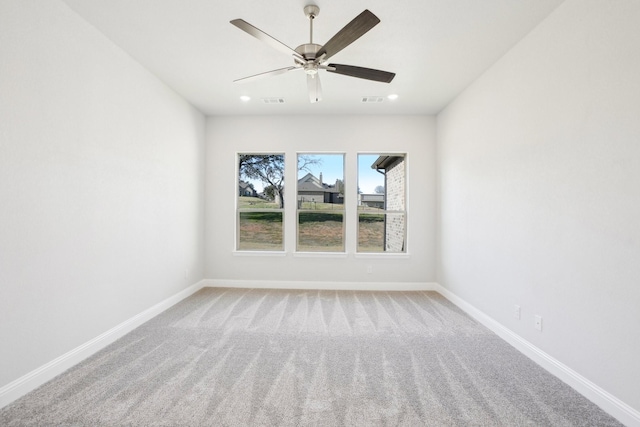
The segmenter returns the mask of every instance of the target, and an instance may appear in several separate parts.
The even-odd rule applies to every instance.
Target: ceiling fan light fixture
[[[317,74],[318,72],[318,65],[314,63],[306,63],[304,66],[304,70],[306,74],[313,76]]]

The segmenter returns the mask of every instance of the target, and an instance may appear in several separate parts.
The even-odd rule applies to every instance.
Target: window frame
[[[283,170],[283,201],[286,201],[286,180],[287,172],[286,168],[287,164],[287,156],[285,152],[275,151],[256,152],[254,151],[237,151],[235,155],[236,184],[235,185],[235,223],[234,254],[264,255],[286,255],[286,202],[283,207],[277,208],[241,208],[239,205],[239,199],[240,195],[238,190],[241,179],[240,170],[240,156],[249,155],[282,156]],[[278,249],[252,249],[240,248],[241,240],[241,231],[240,233],[241,222],[240,218],[242,213],[249,213],[280,213],[281,217],[281,247]]]
[[[384,157],[391,158],[403,157],[402,193],[401,200],[402,198],[403,209],[388,209],[388,193],[389,189],[387,171],[385,167],[384,180],[384,186],[385,190],[383,202],[383,208],[379,211],[370,212],[370,214],[384,215],[383,238],[383,249],[380,251],[368,251],[360,250],[360,221],[361,215],[367,214],[360,209],[360,193],[358,193],[359,199],[357,203],[356,216],[356,235],[355,250],[356,256],[361,257],[373,256],[377,257],[381,256],[386,257],[390,256],[399,257],[408,256],[408,152],[356,152],[357,177],[358,183],[357,188],[360,189],[360,155],[378,156],[377,160]],[[403,230],[399,240],[402,242],[402,250],[398,251],[387,251],[387,223],[389,215],[402,215],[403,219]],[[384,169],[379,167],[376,171]]]
[[[347,153],[334,151],[330,152],[316,151],[306,151],[302,152],[296,152],[296,180],[295,199],[296,203],[295,216],[295,248],[294,253],[298,255],[307,254],[310,256],[318,255],[323,256],[345,255],[347,252],[347,241],[348,237],[346,231],[347,215],[346,202],[348,199],[345,182]],[[299,207],[299,186],[300,177],[299,160],[300,156],[315,156],[341,156],[342,160],[342,186],[343,204],[338,204],[342,209],[333,209],[328,213],[340,214],[342,218],[341,225],[341,238],[342,246],[340,250],[333,251],[323,250],[300,249],[300,214],[306,214],[320,213],[314,209],[303,209]],[[313,176],[319,179],[322,185],[322,176],[317,177]]]
[[[410,258],[409,219],[409,152],[365,151],[304,151],[294,152],[286,150],[260,151],[241,150],[234,153],[236,182],[235,187],[234,218],[234,239],[233,254],[239,256],[285,256],[319,258],[379,258]],[[340,211],[342,215],[342,251],[315,251],[299,250],[298,228],[299,222],[297,199],[298,199],[298,155],[320,155],[335,154],[343,157],[343,190],[344,202]],[[372,251],[359,251],[360,215],[359,195],[358,191],[360,166],[359,155],[392,156],[402,156],[404,160],[404,210],[384,210],[379,213],[404,215],[404,228],[403,235],[404,247],[402,252]],[[246,209],[239,206],[240,155],[283,155],[283,208]],[[240,212],[277,212],[281,215],[282,223],[281,231],[282,243],[278,249],[240,249]],[[291,163],[291,158],[295,158],[295,164]],[[296,191],[284,190],[285,187]]]

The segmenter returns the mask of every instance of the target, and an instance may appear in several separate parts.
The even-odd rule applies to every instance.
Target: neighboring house
[[[404,252],[405,248],[405,232],[406,228],[405,205],[405,156],[381,156],[372,164],[372,168],[384,173],[385,182],[384,183],[386,200],[383,207],[387,211],[397,212],[385,215],[385,226],[384,245],[385,251],[394,252]]]
[[[385,198],[384,194],[378,193],[372,194],[358,194],[358,205],[381,209],[384,209]]]
[[[239,181],[239,196],[257,197],[258,195],[253,186],[253,184],[242,181]]]
[[[335,185],[329,185],[322,182],[322,173],[320,173],[320,177],[316,178],[313,174],[307,173],[306,175],[298,180],[297,193],[297,198],[299,202],[316,202],[340,204],[344,204],[344,196],[337,180]]]

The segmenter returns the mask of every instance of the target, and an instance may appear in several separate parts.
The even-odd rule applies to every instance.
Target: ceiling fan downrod
[[[321,59],[316,57],[317,52],[323,47],[313,43],[313,23],[315,18],[319,13],[320,8],[316,5],[308,5],[304,7],[304,14],[309,18],[310,24],[310,43],[298,46],[295,50],[303,56],[306,61],[301,65],[307,75],[315,78],[321,63]]]
[[[313,44],[313,22],[315,18],[319,13],[319,7],[315,5],[308,5],[304,7],[304,11],[305,15],[309,18],[310,24],[310,44]]]

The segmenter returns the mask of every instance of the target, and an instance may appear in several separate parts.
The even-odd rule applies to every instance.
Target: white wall
[[[438,166],[440,218],[438,281],[445,287],[635,409],[640,409],[640,162],[640,1],[568,0],[438,116]],[[536,331],[533,326],[534,313],[543,316],[543,333]],[[513,318],[513,304],[522,305],[522,321]]]
[[[253,281],[272,280],[284,285],[283,281],[308,282],[352,282],[356,288],[370,282],[421,283],[434,282],[435,275],[435,118],[424,116],[380,117],[346,116],[303,116],[275,117],[218,117],[208,118],[207,135],[206,277],[210,279],[226,281],[234,280]],[[295,188],[297,178],[296,153],[310,151],[345,152],[346,212],[346,246],[348,255],[342,258],[302,257],[294,256],[295,244],[295,221],[285,221],[285,243],[288,254],[283,257],[239,256],[234,254],[235,199],[237,195],[236,152],[284,152],[286,157],[286,188]],[[356,165],[357,152],[390,152],[408,153],[408,257],[358,258],[354,257],[355,247],[357,174]],[[285,217],[295,218],[295,192],[285,192]],[[325,270],[325,275],[310,275],[309,271]],[[366,274],[366,265],[373,265],[373,274]]]
[[[14,0],[0,2],[0,385],[1,387],[95,337],[203,278],[204,169],[204,117],[59,1]]]

